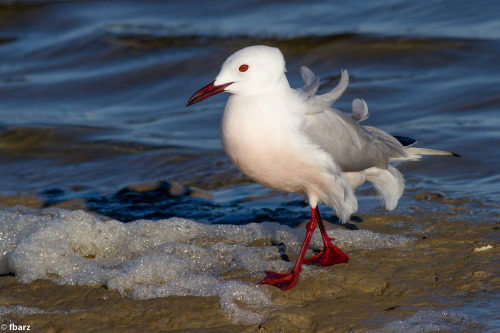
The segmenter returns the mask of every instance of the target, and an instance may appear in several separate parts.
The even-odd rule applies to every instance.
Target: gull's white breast
[[[306,183],[311,182],[321,184],[320,174],[314,160],[308,158],[310,151],[317,149],[305,136],[301,129],[304,122],[303,110],[299,110],[300,104],[299,98],[293,94],[286,94],[274,91],[266,94],[244,96],[232,95],[228,100],[221,123],[221,137],[223,146],[227,155],[242,172],[254,180],[265,186],[281,191],[307,194]]]

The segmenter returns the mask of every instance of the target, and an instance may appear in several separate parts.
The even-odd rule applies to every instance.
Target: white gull
[[[231,94],[227,102],[221,124],[221,137],[224,150],[233,163],[245,174],[260,184],[279,191],[305,194],[311,207],[311,219],[306,226],[307,232],[298,259],[291,273],[286,274],[267,271],[267,276],[261,283],[274,285],[284,290],[290,289],[297,283],[302,263],[324,266],[347,262],[349,257],[331,243],[320,216],[318,204],[325,203],[335,210],[341,222],[347,222],[349,218],[359,207],[353,190],[367,181],[375,187],[388,210],[394,210],[404,190],[404,179],[400,172],[388,163],[397,160],[418,160],[422,154],[433,155],[456,155],[452,153],[428,149],[408,147],[416,141],[405,137],[394,137],[379,129],[358,124],[368,117],[368,107],[362,99],[353,100],[351,115],[329,107],[344,93],[349,81],[348,71],[342,70],[339,84],[328,93],[316,95],[319,85],[319,78],[306,67],[300,68],[304,83],[300,89],[291,89],[286,77],[285,60],[279,48],[264,46],[249,46],[231,55],[223,64],[220,72],[214,81],[197,92],[187,101],[187,107],[221,92],[227,92]],[[325,249],[311,258],[304,258],[311,236],[318,224],[320,229]]]

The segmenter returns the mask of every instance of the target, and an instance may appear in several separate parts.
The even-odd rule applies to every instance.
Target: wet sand
[[[23,285],[10,275],[0,277],[0,306],[21,306],[40,309],[45,313],[27,315],[11,312],[2,317],[1,324],[31,325],[32,331],[42,332],[154,332],[162,331],[181,332],[333,332],[362,331],[379,327],[389,322],[405,319],[421,309],[440,310],[491,297],[500,285],[500,274],[498,262],[498,216],[487,206],[489,213],[477,215],[473,206],[459,200],[436,203],[429,202],[436,198],[427,196],[425,202],[404,212],[362,215],[357,227],[380,233],[401,234],[414,238],[415,242],[407,248],[347,251],[351,259],[348,264],[316,268],[311,276],[303,276],[296,287],[286,293],[267,285],[273,302],[284,307],[272,312],[264,323],[250,326],[232,324],[221,310],[216,297],[168,297],[145,300],[134,300],[99,286],[90,287],[58,285],[44,279]],[[263,276],[242,277],[246,281],[257,283]],[[430,204],[442,207],[439,211],[426,209]],[[492,244],[492,249],[481,251],[473,250]],[[326,228],[341,228],[341,226],[328,223]],[[290,253],[290,260],[295,260],[294,254]]]

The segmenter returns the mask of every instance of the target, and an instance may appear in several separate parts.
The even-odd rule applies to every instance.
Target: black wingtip
[[[457,157],[461,157],[461,155],[454,153],[450,153],[454,156]]]
[[[405,147],[411,146],[417,142],[418,141],[412,138],[403,136],[393,135],[393,137],[397,140]]]

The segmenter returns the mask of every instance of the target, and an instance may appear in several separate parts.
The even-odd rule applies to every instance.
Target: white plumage
[[[419,158],[419,154],[434,153],[451,155],[450,153],[414,148],[409,152],[396,138],[377,128],[359,125],[369,116],[367,103],[360,99],[353,100],[351,115],[329,107],[344,93],[349,81],[348,71],[342,70],[339,84],[329,92],[316,96],[319,85],[319,78],[305,66],[300,71],[304,81],[303,86],[298,89],[291,88],[285,75],[285,61],[279,49],[265,46],[251,46],[234,53],[224,63],[216,80],[193,95],[187,105],[193,104],[222,91],[231,93],[226,105],[221,124],[221,137],[224,150],[233,163],[245,174],[260,184],[279,191],[299,193],[306,196],[312,209],[312,220],[318,218],[326,248],[332,246],[325,235],[317,206],[321,201],[333,208],[342,222],[346,222],[359,207],[353,190],[367,180],[374,185],[388,210],[394,209],[403,192],[404,182],[401,173],[388,162],[395,160],[414,160]],[[294,277],[268,271],[268,277],[262,282],[276,285],[285,289],[291,288]],[[330,257],[327,261],[311,260],[314,265],[338,263]],[[291,274],[300,272],[301,259],[299,255],[298,266]],[[305,248],[308,240],[306,235]]]

